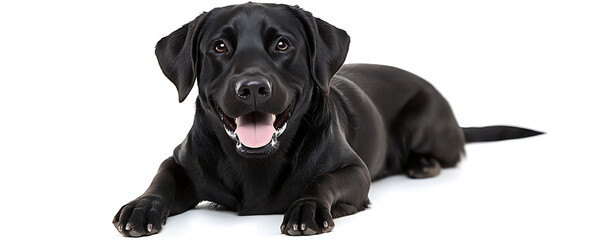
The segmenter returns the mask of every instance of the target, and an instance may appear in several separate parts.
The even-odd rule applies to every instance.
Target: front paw
[[[137,237],[155,234],[161,230],[161,225],[165,224],[168,214],[167,208],[161,197],[155,196],[141,196],[122,207],[115,216],[113,220],[113,223],[116,228],[123,236],[130,237]]]
[[[311,235],[323,233],[331,231],[335,225],[328,206],[314,199],[300,199],[293,203],[285,214],[283,222],[281,226],[281,233],[295,236],[300,235]]]

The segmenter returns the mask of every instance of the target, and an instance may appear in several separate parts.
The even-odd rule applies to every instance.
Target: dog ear
[[[194,84],[198,70],[196,66],[200,66],[198,62],[198,36],[206,14],[205,12],[192,21],[182,26],[182,27],[163,38],[156,44],[155,53],[161,69],[164,74],[177,88],[179,97],[179,102],[183,102],[190,92]]]
[[[330,89],[330,85],[331,79],[342,66],[346,58],[350,42],[350,38],[345,31],[333,26],[319,18],[312,17],[312,14],[296,6],[291,8],[301,20],[305,28],[308,51],[308,55],[310,60],[310,66],[313,78],[323,93],[328,94]]]

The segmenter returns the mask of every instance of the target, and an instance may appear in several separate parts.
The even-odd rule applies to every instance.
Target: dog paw
[[[167,218],[168,212],[163,200],[157,196],[142,196],[137,199],[132,201],[121,208],[115,216],[113,220],[113,223],[116,228],[123,236],[130,237],[137,237],[150,235],[158,233],[161,229],[163,223],[164,225]]]
[[[328,206],[314,199],[300,199],[293,203],[285,214],[283,222],[281,226],[281,233],[294,236],[303,235],[311,235],[329,232],[333,229],[335,225]]]
[[[407,168],[407,175],[411,178],[418,179],[434,177],[440,174],[441,167],[437,160],[433,158],[422,157],[411,163],[410,162]]]

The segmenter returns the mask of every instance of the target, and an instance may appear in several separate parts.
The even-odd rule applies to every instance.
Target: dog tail
[[[518,127],[506,126],[488,126],[486,127],[466,127],[462,128],[465,136],[466,143],[479,142],[485,142],[496,141],[529,137],[543,134],[545,133],[533,130]]]

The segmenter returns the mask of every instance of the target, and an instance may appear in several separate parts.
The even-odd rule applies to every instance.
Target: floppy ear
[[[157,43],[155,51],[156,56],[163,73],[177,88],[180,102],[184,101],[191,90],[194,84],[196,78],[198,62],[198,37],[201,25],[206,14],[205,12],[193,20],[180,28],[169,35],[163,38]]]
[[[313,79],[319,87],[323,93],[328,94],[330,89],[330,85],[331,79],[344,63],[349,48],[350,38],[345,31],[335,27],[324,21],[319,18],[312,17],[312,14],[296,6],[291,8],[301,20],[305,29],[309,54],[310,64]]]

